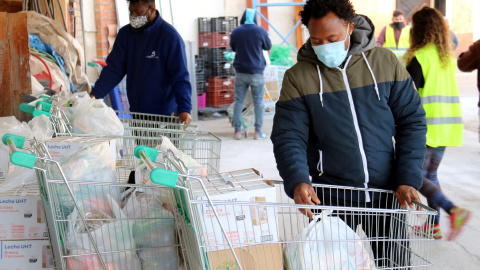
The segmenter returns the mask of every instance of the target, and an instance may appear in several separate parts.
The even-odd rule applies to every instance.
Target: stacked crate
[[[198,108],[203,108],[207,105],[205,105],[206,101],[206,92],[205,94],[206,86],[206,80],[205,65],[205,61],[202,55],[196,55],[195,58],[196,83],[197,95],[197,100]]]
[[[235,95],[234,86],[234,77],[207,77],[206,90],[207,95],[206,100],[206,107],[221,107],[231,105],[234,101],[234,93]]]
[[[205,67],[207,80],[206,87],[206,106],[213,107],[220,107],[229,105],[233,103],[234,93],[233,88],[233,78],[229,78],[235,75],[233,64],[224,56],[232,52],[230,48],[230,36],[232,31],[238,24],[238,17],[219,17],[217,18],[198,18],[199,40],[199,55],[203,57],[205,61]]]

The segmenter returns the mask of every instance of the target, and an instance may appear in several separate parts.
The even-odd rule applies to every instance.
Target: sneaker
[[[242,136],[241,132],[235,132],[233,138],[236,140],[241,140],[242,138]]]
[[[260,139],[264,139],[268,137],[265,133],[261,132],[255,132],[254,139],[256,140]]]
[[[423,235],[428,237],[430,236],[434,238],[435,239],[441,239],[443,238],[443,234],[441,230],[440,224],[436,224],[432,225],[426,223],[422,225],[418,225],[414,226],[417,235]]]
[[[450,241],[454,240],[461,232],[464,226],[467,222],[469,219],[471,215],[471,211],[468,210],[460,207],[454,207],[451,212],[449,217],[450,217],[451,230],[448,235],[447,240]]]

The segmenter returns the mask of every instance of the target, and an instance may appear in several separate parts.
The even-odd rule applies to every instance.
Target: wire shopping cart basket
[[[187,130],[197,130],[197,126],[193,125],[186,125],[179,122],[178,116],[173,116],[161,115],[142,113],[122,111],[115,111],[117,114],[120,120],[124,125],[125,127],[134,128],[145,128],[164,129]]]
[[[176,202],[175,209],[178,227],[183,228],[182,243],[188,243],[185,247],[190,263],[195,262],[199,269],[378,269],[426,269],[432,265],[430,244],[433,240],[432,233],[422,231],[423,226],[432,224],[436,211],[415,201],[417,209],[402,209],[397,200],[393,191],[376,189],[357,188],[341,186],[313,185],[322,203],[314,206],[298,205],[284,195],[282,181],[265,182],[260,176],[231,181],[222,176],[214,179],[199,178],[181,173],[166,172],[160,169],[153,169],[151,175],[151,181],[175,188]],[[300,209],[310,209],[315,215],[312,221],[301,213]],[[367,192],[372,202],[364,202]]]
[[[174,215],[172,209],[174,195],[172,189],[156,185],[140,185],[82,181],[67,179],[59,163],[51,159],[44,144],[33,140],[27,140],[23,137],[7,134],[2,141],[7,144],[12,152],[11,161],[14,165],[22,166],[36,170],[37,178],[54,257],[55,269],[119,269],[123,270],[164,269],[176,270],[184,268],[182,261],[184,256],[180,247]],[[27,148],[31,153],[19,152],[16,147],[23,148],[28,141],[31,148]],[[165,163],[165,168],[174,169],[169,163]]]
[[[54,104],[45,104],[42,101],[37,108],[28,105],[28,109],[36,116],[43,114],[50,117],[55,133],[55,137],[65,137],[65,136],[105,138],[117,139],[122,141],[121,158],[122,166],[135,167],[135,159],[133,155],[134,148],[138,145],[145,145],[151,147],[156,147],[162,144],[163,140],[162,136],[167,137],[176,148],[195,159],[206,169],[206,172],[210,174],[219,172],[221,148],[221,139],[209,132],[196,131],[196,126],[190,126],[178,123],[178,117],[125,112],[122,112],[130,115],[136,119],[120,118],[124,125],[124,136],[88,134],[81,134],[73,133],[72,126],[65,115],[65,113]]]

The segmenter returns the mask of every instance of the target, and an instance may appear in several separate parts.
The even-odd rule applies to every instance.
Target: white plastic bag
[[[73,117],[76,111],[80,106],[82,104],[86,102],[91,100],[90,96],[89,96],[88,92],[84,91],[86,92],[79,92],[74,94],[69,97],[68,96],[64,96],[59,100],[60,107],[65,113],[69,121],[71,122],[73,121]]]
[[[107,195],[107,199],[113,212],[116,221],[108,223],[104,223],[96,229],[90,232],[100,252],[105,252],[101,257],[106,266],[106,269],[133,270],[141,270],[140,261],[135,250],[136,246],[133,236],[131,223],[115,201]],[[90,270],[103,269],[98,257],[87,233],[85,233],[83,225],[78,215],[77,209],[68,218],[69,222],[68,229],[68,235],[64,246],[69,249],[71,255],[80,255],[67,258],[67,269],[72,270],[81,270],[88,269]],[[82,255],[84,254],[92,254],[90,255]]]
[[[133,191],[123,209],[129,219],[134,220],[132,232],[139,251],[139,255],[142,267],[142,269],[154,269],[158,270],[177,269],[179,262],[179,258],[177,248],[175,222],[173,214],[165,209],[166,205],[160,199],[160,191],[149,189],[145,192],[139,191]]]
[[[114,160],[109,145],[102,143],[87,146],[60,159],[59,163],[67,180],[71,181],[116,183],[117,180]],[[91,201],[99,200],[101,201],[105,199],[105,194],[109,194],[118,201],[120,200],[120,194],[118,187],[110,186],[75,184],[71,184],[75,197],[79,202],[85,205],[89,205]],[[58,184],[57,193],[58,199],[62,208],[62,213],[70,214],[74,207],[71,195],[64,184]],[[51,179],[62,180],[60,173],[53,164],[49,171]],[[91,208],[95,208],[94,204]]]
[[[118,118],[113,109],[108,107],[102,100],[93,99],[79,105],[79,108],[74,112],[73,119],[73,133],[108,135],[124,135],[124,128],[121,122]]]
[[[5,178],[4,182],[0,184],[0,192],[4,192],[21,186],[36,183],[36,177],[33,170],[13,165],[8,166],[11,152],[7,146],[0,142],[0,156],[2,165],[0,169],[1,178]],[[0,117],[0,141],[5,134],[11,134],[23,136],[27,138],[32,138],[32,132],[27,123],[18,121],[13,115],[8,117]]]
[[[322,211],[321,215],[316,215],[306,228],[303,229],[302,233],[296,236],[293,242],[286,245],[284,249],[284,257],[287,270],[317,270],[340,269],[356,270],[357,269],[376,269],[373,259],[363,245],[360,237],[343,221],[338,217],[330,217],[330,211]]]
[[[190,175],[201,176],[208,176],[208,175],[206,171],[195,159],[179,150],[178,150],[168,138],[164,136],[162,136],[162,144],[156,147],[158,149],[162,151],[166,152],[169,150],[173,152],[184,164],[188,171],[187,173]]]
[[[31,129],[32,135],[36,139],[40,141],[44,141],[53,137],[54,132],[51,120],[45,115],[39,115],[41,116],[34,117],[28,124],[28,125]]]

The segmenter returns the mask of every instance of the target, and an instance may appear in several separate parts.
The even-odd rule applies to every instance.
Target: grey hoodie
[[[354,25],[354,29],[351,38],[351,46],[347,56],[353,55],[373,48],[377,45],[375,40],[374,33],[375,28],[371,20],[367,16],[361,15],[356,15],[353,20]],[[311,44],[310,39],[309,39],[301,48],[297,58],[300,60],[300,56],[307,57],[312,57],[317,58]]]

